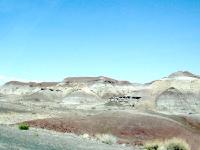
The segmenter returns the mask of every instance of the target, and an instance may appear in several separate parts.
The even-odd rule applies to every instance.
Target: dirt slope
[[[139,145],[149,140],[158,139],[167,139],[175,137],[181,138],[186,140],[191,146],[192,150],[196,150],[199,146],[200,140],[200,134],[191,128],[171,119],[155,115],[143,114],[128,113],[123,111],[119,112],[107,112],[95,115],[88,116],[72,115],[59,118],[44,119],[38,120],[29,121],[28,123],[32,126],[37,127],[44,128],[61,132],[67,132],[71,133],[82,134],[87,133],[91,135],[95,135],[97,133],[110,133],[120,138],[119,143],[128,143],[134,145]]]

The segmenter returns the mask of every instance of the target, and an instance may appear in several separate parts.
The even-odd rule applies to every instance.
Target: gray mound
[[[96,95],[92,95],[80,90],[81,91],[76,91],[69,94],[63,99],[63,102],[67,104],[76,104],[85,103],[98,102],[99,100],[99,99]]]
[[[160,94],[156,99],[156,106],[157,110],[162,111],[178,113],[184,113],[199,112],[200,102],[199,96],[194,94],[195,93],[186,93],[182,92],[179,90],[173,87],[171,87]]]
[[[35,92],[35,93],[28,95],[26,95],[22,96],[22,100],[27,101],[39,102],[42,101],[51,101],[61,98],[59,96],[51,92]]]
[[[171,78],[182,77],[191,77],[200,79],[200,76],[196,75],[193,74],[187,71],[180,71],[173,73],[167,77]]]

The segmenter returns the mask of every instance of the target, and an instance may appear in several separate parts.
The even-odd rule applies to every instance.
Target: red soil
[[[109,133],[114,135],[120,138],[119,143],[127,143],[135,145],[142,145],[145,141],[149,140],[160,139],[160,140],[169,139],[175,137],[181,138],[187,141],[191,145],[192,150],[197,150],[200,146],[200,134],[196,132],[191,128],[191,129],[175,121],[165,118],[157,116],[153,116],[141,114],[134,114],[123,112],[107,112],[102,114],[87,116],[73,115],[67,116],[60,118],[55,118],[36,120],[26,122],[34,127],[44,128],[61,132],[67,132],[71,133],[82,134],[87,133],[91,135],[95,135],[97,133]]]

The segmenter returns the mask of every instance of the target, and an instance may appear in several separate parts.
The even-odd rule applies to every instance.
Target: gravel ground
[[[56,132],[39,129],[31,129],[27,131],[23,131],[19,130],[16,126],[12,127],[3,125],[0,125],[0,150],[133,150],[133,148],[129,147],[124,147],[120,145],[110,145],[104,144],[96,141],[85,139],[84,139],[75,135],[71,134],[56,133]]]

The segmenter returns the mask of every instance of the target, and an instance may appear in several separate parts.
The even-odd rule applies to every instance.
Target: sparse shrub
[[[96,136],[97,140],[101,141],[102,143],[109,144],[109,145],[113,144],[117,142],[117,138],[115,136],[108,134],[97,134]]]
[[[90,108],[94,110],[97,108],[95,107]]]
[[[158,141],[150,142],[146,143],[145,145],[145,149],[148,150],[191,150],[190,147],[184,140],[176,138],[171,138],[173,139],[166,140],[163,142]]]
[[[149,142],[145,144],[145,150],[158,150],[160,146],[160,142],[156,141],[152,142]]]
[[[18,128],[21,130],[29,130],[29,125],[26,123],[22,123],[18,125]]]
[[[158,150],[159,146],[157,145],[153,145],[145,147],[146,150]]]
[[[174,138],[172,139],[171,139],[165,142],[165,146],[166,150],[190,150],[190,147],[184,140],[180,139]]]

